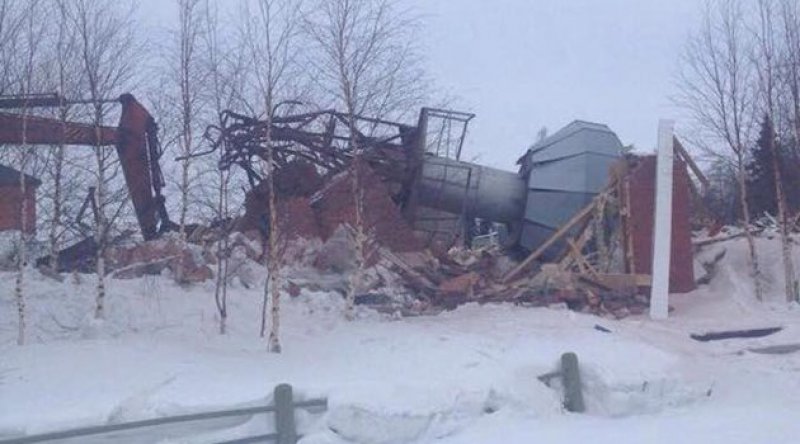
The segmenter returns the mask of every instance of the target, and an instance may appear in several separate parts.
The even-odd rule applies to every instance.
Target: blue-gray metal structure
[[[439,156],[426,156],[423,161],[422,175],[416,186],[421,205],[457,214],[463,211],[469,216],[508,224],[511,230],[510,242],[531,251],[550,238],[553,233],[586,205],[608,184],[610,166],[621,157],[623,145],[615,134],[606,125],[582,121],[574,121],[554,134],[532,146],[520,160],[521,167],[518,174]],[[557,245],[552,251],[561,248]]]
[[[577,120],[532,146],[520,160],[520,175],[526,178],[527,192],[519,243],[524,248],[533,250],[546,240],[561,226],[585,206],[607,185],[610,167],[621,157],[623,146],[616,134],[606,125]]]

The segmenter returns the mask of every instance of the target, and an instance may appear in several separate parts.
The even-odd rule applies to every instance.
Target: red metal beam
[[[100,127],[100,138],[98,144],[96,128],[92,125],[70,122],[63,122],[57,119],[34,116],[25,116],[18,114],[0,113],[0,143],[7,144],[59,144],[74,145],[103,146],[115,144],[117,139],[117,129],[108,127]]]

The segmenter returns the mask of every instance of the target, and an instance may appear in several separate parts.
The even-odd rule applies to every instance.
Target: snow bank
[[[616,321],[560,310],[470,304],[437,316],[397,319],[360,307],[356,322],[344,321],[342,296],[336,292],[303,290],[298,297],[283,299],[282,355],[267,354],[265,340],[258,337],[264,271],[257,270],[250,288],[234,279],[229,296],[229,335],[218,336],[212,282],[180,287],[164,276],[108,281],[107,316],[101,323],[92,319],[94,286],[92,275],[58,282],[31,271],[26,290],[30,345],[15,346],[16,319],[13,295],[13,273],[0,273],[0,437],[269,402],[276,383],[291,382],[298,398],[329,397],[330,409],[325,415],[298,414],[304,443],[391,443],[580,442],[673,442],[676,435],[653,430],[681,430],[681,442],[791,442],[800,427],[791,413],[800,409],[800,355],[763,356],[741,351],[749,347],[800,341],[796,310],[751,302],[742,270],[742,242],[735,240],[719,246],[729,249],[709,284],[688,295],[672,295],[673,311],[669,320],[658,323],[635,317]],[[536,378],[558,368],[560,355],[570,350],[578,354],[588,412],[583,415],[564,413],[557,379],[549,388]],[[265,433],[272,423],[262,415],[237,424],[217,424],[217,431],[183,430],[188,442],[216,442],[249,432]],[[767,338],[701,343],[689,339],[690,332],[780,324],[785,330]],[[780,270],[780,265],[764,259],[765,270]],[[612,332],[598,331],[597,323]]]

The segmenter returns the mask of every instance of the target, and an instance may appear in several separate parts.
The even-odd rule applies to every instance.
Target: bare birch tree
[[[19,216],[20,233],[17,247],[18,261],[18,268],[15,283],[15,290],[18,313],[18,334],[17,341],[18,345],[24,345],[26,331],[24,287],[25,283],[25,273],[28,266],[28,250],[31,238],[30,234],[34,227],[29,227],[29,214],[32,209],[28,207],[29,202],[28,197],[30,185],[27,180],[28,163],[31,156],[31,148],[27,142],[27,128],[30,109],[25,101],[22,108],[22,141],[19,154]],[[32,93],[38,53],[44,30],[43,24],[37,18],[44,12],[40,5],[39,1],[30,1],[24,11],[25,32],[24,45],[24,59],[20,78],[19,92],[23,97]]]
[[[192,165],[193,157],[199,142],[196,134],[202,107],[202,96],[200,92],[203,85],[203,74],[200,63],[200,55],[198,51],[202,29],[202,13],[200,0],[175,0],[178,11],[178,28],[173,37],[175,44],[170,58],[176,72],[171,75],[177,85],[179,99],[175,103],[179,116],[180,134],[178,138],[181,172],[179,186],[180,198],[179,229],[181,245],[186,246],[186,222],[190,204],[190,195],[193,184]],[[176,275],[178,282],[183,282],[184,262],[179,260]]]
[[[752,142],[754,130],[754,112],[756,104],[756,76],[750,57],[753,52],[751,40],[748,35],[742,4],[739,0],[721,0],[706,6],[701,29],[690,38],[683,57],[683,71],[679,77],[681,92],[679,102],[691,115],[697,124],[712,141],[722,144],[731,155],[736,168],[743,228],[746,235],[755,294],[758,301],[763,299],[760,267],[754,238],[750,231],[750,218],[747,197],[745,163],[748,145]]]
[[[274,178],[276,169],[271,130],[272,120],[282,100],[291,99],[285,95],[291,92],[290,81],[296,80],[295,63],[297,28],[299,17],[299,3],[286,0],[255,0],[255,6],[250,2],[243,2],[241,39],[249,54],[253,85],[258,104],[257,109],[261,109],[265,123],[263,141],[266,151],[261,163],[263,179],[266,183],[268,201],[269,223],[267,234],[268,246],[267,268],[268,278],[265,284],[262,305],[262,321],[261,336],[265,336],[267,306],[270,314],[268,348],[270,352],[279,353],[281,349],[279,333],[280,327],[280,304],[282,288],[281,276],[283,261],[282,235]]]
[[[243,87],[246,53],[240,44],[229,46],[230,40],[222,37],[229,31],[220,19],[216,1],[205,0],[203,10],[202,52],[203,70],[206,74],[207,112],[211,114],[208,119],[209,123],[218,127],[223,127],[222,116],[223,111],[232,107],[241,100],[240,93]],[[215,255],[217,260],[216,267],[214,300],[219,316],[219,334],[226,334],[228,317],[227,296],[229,274],[231,215],[230,191],[231,181],[230,172],[218,169],[214,164],[212,177],[216,183],[214,187],[205,188],[205,194],[213,197],[208,204],[212,210],[218,230]]]
[[[13,0],[0,0],[0,58],[3,62],[0,66],[0,94],[9,92],[16,93],[18,89],[20,71],[19,66],[21,37],[25,26],[25,9],[20,2]]]
[[[348,122],[352,155],[350,170],[354,203],[354,224],[355,270],[351,275],[346,300],[345,317],[353,320],[355,296],[362,284],[369,233],[365,225],[363,176],[366,166],[363,160],[363,149],[356,135],[362,132],[368,135],[370,128],[357,128],[356,118],[365,113],[373,117],[398,117],[417,103],[424,94],[423,75],[418,63],[419,59],[412,34],[415,28],[415,20],[402,11],[397,11],[388,0],[319,0],[311,4],[305,23],[305,29],[316,48],[307,61],[319,75],[318,80],[323,90],[334,96],[334,103],[344,107]]]
[[[100,145],[102,126],[109,111],[107,104],[122,89],[130,86],[137,69],[136,61],[140,47],[132,20],[133,9],[120,9],[118,2],[110,0],[75,0],[71,13],[71,23],[75,28],[79,41],[80,58],[92,109],[92,121],[95,128],[95,141],[96,181],[94,198],[98,212],[95,227],[97,289],[95,311],[95,318],[102,319],[105,315],[105,301],[106,295],[105,282],[106,266],[105,262],[111,229],[110,216],[119,212],[111,208],[123,205],[115,198],[118,194],[109,189],[113,180],[119,176],[118,162],[113,151]]]
[[[781,0],[780,6],[779,25],[783,42],[783,48],[779,72],[780,82],[786,94],[782,104],[782,111],[787,121],[796,153],[800,153],[800,4],[795,0]]]
[[[768,121],[767,149],[771,152],[774,188],[779,230],[781,241],[784,273],[785,295],[788,301],[796,300],[795,288],[796,282],[791,240],[789,234],[791,219],[787,213],[787,207],[785,193],[783,187],[782,169],[778,160],[783,157],[777,145],[778,136],[774,127],[780,123],[779,103],[781,99],[779,70],[781,53],[780,45],[781,41],[776,24],[777,17],[776,4],[775,0],[759,0],[757,8],[758,22],[754,32],[755,44],[753,62],[758,78],[758,90],[760,109]]]
[[[78,59],[76,35],[74,31],[69,25],[69,4],[64,0],[57,0],[53,13],[58,20],[58,27],[56,33],[52,56],[57,77],[56,83],[58,94],[61,99],[58,109],[58,118],[62,124],[62,136],[66,134],[66,127],[70,112],[70,108],[64,99],[70,94],[74,94],[80,80],[79,66],[74,62]],[[52,272],[59,270],[58,257],[62,239],[66,231],[63,221],[63,217],[65,202],[65,181],[71,181],[65,175],[66,166],[65,143],[63,138],[51,151],[51,165],[50,172],[53,183],[50,197],[52,205],[49,224],[49,233],[48,237],[49,245],[50,267]]]

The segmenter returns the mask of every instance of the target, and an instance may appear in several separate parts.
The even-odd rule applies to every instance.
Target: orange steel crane
[[[83,123],[65,122],[57,119],[12,113],[0,112],[0,144],[31,144],[101,146],[115,146],[140,229],[145,241],[157,238],[163,232],[175,229],[175,224],[169,220],[162,191],[165,185],[159,162],[162,152],[157,136],[157,124],[147,110],[130,94],[123,94],[115,101],[121,104],[121,115],[118,127],[97,126]],[[54,107],[91,101],[68,101],[54,94],[41,95],[13,96],[0,97],[0,109],[17,108]]]

